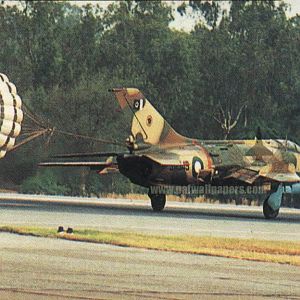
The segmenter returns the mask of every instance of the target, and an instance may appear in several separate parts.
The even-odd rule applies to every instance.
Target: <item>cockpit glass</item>
[[[287,146],[288,150],[297,151],[299,152],[300,149],[298,145],[297,146],[294,142],[290,141],[287,141]]]

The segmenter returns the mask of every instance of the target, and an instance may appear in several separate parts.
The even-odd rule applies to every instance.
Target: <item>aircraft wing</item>
[[[262,176],[269,179],[270,179],[274,181],[286,183],[293,183],[300,182],[300,177],[295,173],[269,173],[265,175]]]
[[[300,177],[297,175],[295,165],[293,164],[279,161],[271,164],[269,164],[261,169],[259,173],[262,177],[275,181],[279,182],[288,183],[293,183],[300,182]]]
[[[240,169],[235,170],[228,174],[224,179],[234,179],[242,181],[249,184],[253,184],[256,179],[260,176],[259,173],[259,172],[249,169],[244,168],[240,168]]]
[[[273,171],[265,172],[264,169],[260,170],[260,171],[249,169],[244,168],[240,168],[240,169],[235,170],[228,174],[224,179],[236,179],[244,182],[249,184],[253,184],[258,178],[262,178],[269,181],[275,181],[285,183],[293,183],[300,182],[300,178],[296,173],[296,172],[289,171],[283,172],[277,172]]]

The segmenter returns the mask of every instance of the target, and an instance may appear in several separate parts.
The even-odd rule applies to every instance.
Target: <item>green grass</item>
[[[32,236],[54,238],[64,239],[87,242],[109,244],[114,245],[166,251],[204,255],[217,256],[230,258],[286,264],[300,266],[300,242],[271,241],[267,241],[252,239],[226,238],[218,237],[173,236],[165,236],[135,233],[133,232],[103,232],[95,230],[84,229],[80,230],[74,230],[74,234],[58,234],[55,229],[39,227],[4,227],[0,227],[0,231]]]

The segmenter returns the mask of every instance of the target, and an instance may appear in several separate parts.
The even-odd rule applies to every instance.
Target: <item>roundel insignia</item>
[[[144,107],[145,103],[145,99],[136,99],[138,100],[134,100],[133,106],[135,110],[140,110]]]
[[[192,166],[192,173],[193,177],[198,177],[198,175],[200,172],[200,171],[204,169],[204,165],[202,160],[198,157],[193,157]]]

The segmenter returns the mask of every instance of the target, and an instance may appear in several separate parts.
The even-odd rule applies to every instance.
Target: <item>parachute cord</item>
[[[45,130],[35,131],[37,132],[32,134],[32,135],[28,137],[18,144],[17,144],[6,152],[11,152],[15,150],[21,146],[25,144],[42,135],[49,131],[48,129],[43,129]]]
[[[120,141],[107,140],[96,138],[84,135],[76,134],[69,132],[61,130],[55,129],[56,132],[61,134],[71,136],[77,138],[85,139],[95,141],[100,143],[116,145],[123,146],[125,146],[124,143],[118,142]]]
[[[48,148],[50,144],[50,142],[55,130],[56,130],[55,126],[54,128],[48,130],[50,133],[45,144],[46,146],[46,148]]]
[[[42,131],[40,130],[36,130],[29,132],[24,132],[26,133],[23,132],[20,136],[25,138],[27,136],[31,136],[37,133],[38,132]]]
[[[43,128],[45,128],[45,125],[36,120],[29,112],[24,110],[25,115],[31,119],[31,121],[32,121],[37,125]]]
[[[25,109],[23,109],[25,114],[30,118],[33,122],[41,127],[46,129],[46,127],[43,122],[43,121],[38,120],[37,116],[33,114],[26,104],[23,101],[23,105]]]
[[[34,133],[41,130],[42,129],[36,129],[26,128],[22,128],[22,133],[21,131],[20,136],[22,136]]]

